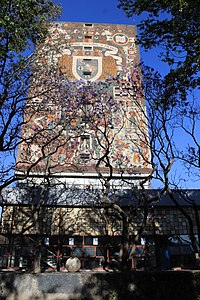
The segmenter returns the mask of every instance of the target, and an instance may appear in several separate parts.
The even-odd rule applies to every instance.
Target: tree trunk
[[[41,246],[40,244],[36,246],[35,254],[34,256],[33,269],[33,273],[41,273]]]
[[[129,266],[129,241],[128,224],[127,217],[125,216],[123,216],[122,223],[122,233],[120,257],[121,255],[121,269],[122,271],[126,271],[130,269]]]

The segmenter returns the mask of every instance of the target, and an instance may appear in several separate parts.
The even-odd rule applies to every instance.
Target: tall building
[[[42,47],[38,47],[35,54],[34,77],[31,83],[30,95],[25,116],[25,123],[22,130],[22,135],[25,140],[19,148],[16,172],[18,176],[28,171],[30,175],[36,177],[46,174],[57,179],[80,185],[98,185],[99,178],[108,178],[116,186],[127,186],[127,181],[138,188],[140,180],[145,178],[150,172],[147,122],[145,116],[145,103],[141,95],[140,83],[138,79],[139,69],[138,65],[140,61],[138,48],[136,44],[136,26],[110,24],[72,23],[59,22],[50,25],[48,37]],[[122,181],[126,179],[126,185]]]
[[[132,268],[140,267],[146,256],[143,246],[146,240],[151,247],[151,267],[169,265],[169,256],[166,251],[171,250],[171,266],[192,260],[191,248],[187,245],[182,251],[179,243],[169,245],[171,238],[177,239],[178,235],[191,233],[185,217],[175,206],[168,195],[156,190],[137,190],[143,181],[145,189],[149,187],[148,176],[151,172],[149,144],[145,102],[142,96],[142,86],[140,81],[139,52],[136,42],[136,30],[134,26],[107,24],[75,23],[54,23],[49,26],[49,34],[43,45],[37,47],[34,58],[33,75],[30,85],[29,98],[26,105],[22,135],[23,142],[19,146],[16,168],[16,175],[20,177],[22,184],[17,187],[5,190],[1,195],[2,214],[0,228],[0,233],[4,238],[4,244],[0,245],[0,267],[23,267],[31,270],[36,263],[43,265],[44,269],[64,267],[72,257],[78,258],[82,269],[101,269],[105,267],[117,269],[124,253]],[[176,202],[186,207],[189,215],[194,216],[196,211],[193,206],[198,207],[199,191],[183,191],[182,197],[176,193]],[[142,233],[141,245],[135,245]],[[177,259],[178,250],[181,256]]]

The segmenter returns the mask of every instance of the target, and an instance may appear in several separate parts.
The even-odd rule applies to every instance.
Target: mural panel
[[[138,96],[130,82],[133,70],[139,62],[139,53],[135,42],[136,36],[135,26],[107,24],[65,23],[52,23],[49,28],[49,35],[42,48],[35,52],[40,54],[36,62],[34,78],[30,90],[31,99],[25,117],[30,116],[21,131],[25,138],[24,142],[19,148],[17,168],[22,170],[27,168],[32,163],[37,163],[37,170],[51,169],[51,172],[82,171],[88,172],[95,171],[98,159],[104,156],[109,147],[110,163],[114,166],[114,171],[120,173],[123,169],[130,173],[148,173],[151,167],[148,165],[149,153],[148,145],[140,141],[140,135],[147,136],[148,132],[145,117],[141,115],[141,108],[145,110],[144,101]],[[87,88],[88,83],[105,82],[110,80],[109,91],[106,96],[100,89],[98,94]],[[36,113],[30,114],[30,107],[34,104],[37,109]],[[101,168],[107,169],[106,163],[102,159]],[[59,87],[55,88],[57,82],[59,82]]]

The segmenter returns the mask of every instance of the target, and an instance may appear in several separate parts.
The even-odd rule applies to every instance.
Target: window
[[[92,247],[86,247],[88,248],[84,248],[84,255],[85,257],[90,256],[95,256],[95,249]]]
[[[83,49],[85,51],[92,51],[93,50],[92,46],[84,46]]]
[[[69,245],[74,245],[74,238],[69,238]]]
[[[50,242],[48,237],[45,237],[44,239],[44,243],[45,245],[49,245]]]
[[[82,248],[74,247],[72,250],[72,256],[82,256]]]
[[[115,93],[115,97],[120,97],[120,93]]]
[[[82,246],[83,242],[83,237],[81,236],[77,236],[73,237],[75,238],[75,245],[77,245]]]
[[[90,62],[92,60],[88,58],[84,58],[83,61],[86,62]]]
[[[84,26],[87,27],[93,27],[93,24],[91,23],[85,23]]]
[[[105,252],[105,249],[102,247],[97,247],[96,250],[96,256],[104,256]]]
[[[68,144],[69,148],[74,149],[74,144],[75,144],[74,140],[70,139]]]
[[[69,247],[64,247],[62,250],[62,254],[65,256],[70,256],[71,250],[71,248]]]
[[[87,76],[91,75],[91,71],[83,71],[84,76],[85,75],[89,75]]]
[[[83,153],[81,154],[80,155],[80,159],[83,160],[89,160],[90,159],[90,155],[88,154]]]
[[[98,238],[93,238],[93,245],[98,245]]]
[[[121,93],[121,91],[120,87],[116,86],[115,88],[114,86],[114,95],[115,97],[119,97]]]
[[[90,135],[83,135],[81,136],[80,145],[80,149],[83,151],[90,149]]]
[[[84,239],[84,245],[93,245],[93,238],[90,236],[85,236]]]
[[[90,159],[90,135],[84,135],[80,137],[79,155],[80,159],[84,163]]]
[[[87,36],[86,34],[85,39],[92,39],[92,36],[88,35]]]

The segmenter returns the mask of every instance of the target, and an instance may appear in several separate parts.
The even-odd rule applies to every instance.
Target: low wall
[[[13,300],[67,300],[73,300],[78,299],[87,300],[91,299],[100,300],[127,300],[131,299],[136,300],[200,300],[200,272],[180,271],[152,272],[135,271],[127,273],[88,272],[66,273],[62,272],[58,273],[50,273],[34,274],[10,272],[0,272],[0,299]]]

